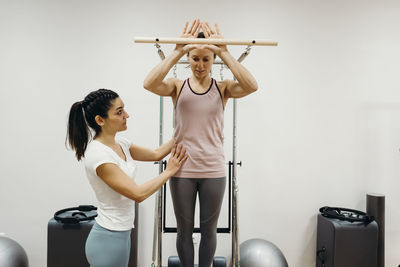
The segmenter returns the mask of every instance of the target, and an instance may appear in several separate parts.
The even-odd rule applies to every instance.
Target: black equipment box
[[[89,267],[89,263],[87,261],[85,253],[85,246],[86,240],[91,229],[95,222],[94,219],[73,224],[74,223],[68,224],[57,221],[52,217],[48,223],[47,258],[47,267]],[[130,258],[128,266],[131,267],[136,267],[137,265],[138,225],[139,227],[138,220],[139,214],[138,203],[135,203],[135,221],[134,223],[135,227],[131,233],[131,249]],[[87,217],[97,214],[95,211],[86,211],[85,213]],[[74,216],[72,212],[64,212],[65,216]]]
[[[372,221],[367,224],[363,222],[353,222],[332,218],[328,218],[319,213],[318,217],[317,236],[317,250],[316,267],[377,267],[378,237],[378,226],[376,222]]]

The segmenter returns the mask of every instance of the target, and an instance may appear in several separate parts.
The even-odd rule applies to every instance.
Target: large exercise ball
[[[250,239],[240,244],[240,267],[288,267],[288,264],[283,254],[277,246],[270,242],[262,239]]]
[[[28,258],[24,249],[15,241],[7,237],[1,236],[0,237],[0,266],[3,267],[27,267],[29,266],[28,262]]]

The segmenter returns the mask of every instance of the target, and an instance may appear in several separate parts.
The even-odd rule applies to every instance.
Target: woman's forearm
[[[175,141],[173,138],[167,142],[163,144],[159,147],[156,149],[155,149],[157,157],[157,160],[161,160],[162,159],[171,152],[171,150],[173,147],[175,143]]]
[[[255,79],[251,73],[240,63],[228,52],[230,51],[223,51],[219,56],[221,59],[230,70],[242,88],[247,91],[252,92],[256,91],[258,89],[258,85]]]
[[[183,51],[178,50],[174,50],[170,55],[163,60],[156,66],[154,67],[146,77],[143,84],[144,88],[151,91],[160,85],[170,70],[179,60],[184,54]]]
[[[165,170],[165,171],[155,178],[148,181],[144,183],[139,186],[139,190],[134,199],[137,202],[141,202],[146,199],[159,189],[162,185],[166,183],[168,180],[173,174],[171,171]]]

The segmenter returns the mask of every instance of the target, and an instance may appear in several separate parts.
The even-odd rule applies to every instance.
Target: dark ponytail
[[[105,89],[99,89],[88,94],[83,101],[76,102],[71,106],[68,123],[67,138],[68,143],[73,150],[75,150],[78,161],[83,157],[89,142],[92,137],[91,131],[89,127],[95,131],[95,137],[101,132],[101,127],[96,123],[95,118],[98,115],[103,118],[107,118],[108,117],[107,113],[111,106],[113,100],[118,97],[118,94],[111,90]]]
[[[70,146],[74,151],[75,149],[77,159],[80,160],[83,155],[85,151],[89,140],[89,136],[91,135],[90,131],[86,123],[83,112],[82,101],[80,101],[73,104],[70,110],[68,125],[67,139]]]

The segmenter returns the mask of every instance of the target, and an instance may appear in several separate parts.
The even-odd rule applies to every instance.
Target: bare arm
[[[255,79],[250,72],[231,55],[228,51],[223,51],[219,56],[228,67],[231,71],[235,77],[237,81],[227,80],[226,82],[225,98],[238,98],[243,97],[257,91],[258,85]]]
[[[229,80],[222,82],[225,84],[226,88],[224,92],[224,98],[237,98],[242,97],[254,92],[259,88],[255,79],[249,71],[233,57],[227,49],[226,45],[221,45],[217,46],[213,45],[206,45],[205,48],[209,49],[218,55],[225,64],[231,71],[237,80],[238,81]],[[215,24],[215,30],[206,22],[202,23],[202,27],[204,34],[207,38],[223,38],[221,34],[219,29],[218,24]]]
[[[143,147],[133,144],[131,144],[130,149],[130,153],[133,159],[140,161],[158,161],[162,159],[170,152],[173,147],[175,143],[174,139],[170,140],[159,147],[155,149],[151,149]]]
[[[146,77],[143,84],[144,88],[158,95],[163,96],[173,96],[176,92],[176,85],[177,79],[171,78],[164,80],[166,76],[170,70],[179,60],[183,56],[191,50],[195,48],[195,45],[181,45],[177,44],[175,50],[167,57],[150,71],[150,72]],[[188,22],[186,22],[184,29],[180,37],[187,38],[193,38],[197,37],[197,35],[201,28],[201,24],[199,19],[195,19],[192,23],[188,29]]]
[[[158,176],[140,185],[136,183],[119,168],[116,164],[110,163],[106,163],[99,166],[96,170],[98,176],[112,189],[120,194],[137,202],[141,202],[150,196],[160,188],[170,177],[174,175],[185,161],[187,158],[186,151],[181,145],[176,148],[175,145],[173,149],[165,171]]]
[[[184,54],[183,52],[178,50],[174,50],[173,52],[156,66],[154,67],[146,77],[143,83],[143,87],[151,92],[161,96],[171,96],[175,93],[176,89],[175,83],[177,79],[171,78],[164,80],[169,71],[178,61]]]

